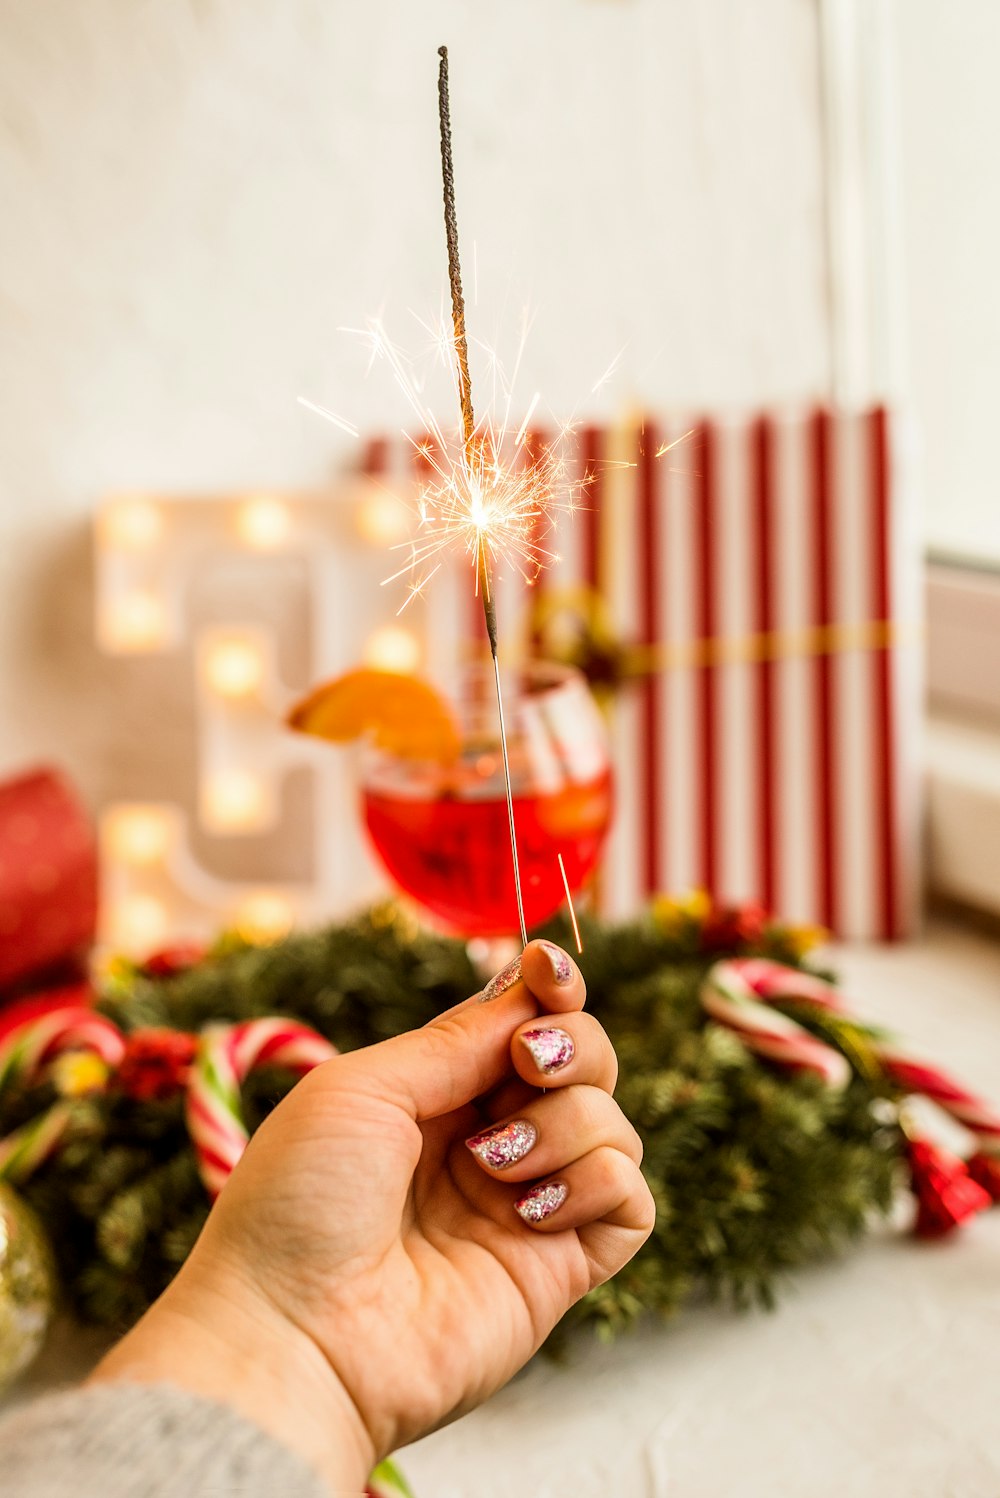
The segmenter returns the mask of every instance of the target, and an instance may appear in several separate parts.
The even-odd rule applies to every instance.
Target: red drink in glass
[[[363,795],[366,826],[381,860],[399,888],[450,927],[470,937],[496,937],[516,931],[518,921],[506,802],[504,796],[469,796],[449,792],[421,797],[368,788]],[[531,928],[551,917],[566,900],[557,857],[561,853],[571,890],[579,890],[595,868],[610,823],[612,799],[610,770],[604,770],[588,782],[568,784],[550,792],[516,794],[513,803],[526,923]]]
[[[395,884],[445,926],[462,936],[484,938],[508,936],[517,931],[518,916],[492,675],[480,671],[469,676],[461,705],[463,751],[457,763],[442,766],[372,750],[363,773],[363,814],[374,849]],[[527,667],[505,690],[514,814],[526,923],[530,929],[553,916],[566,899],[557,857],[562,856],[571,892],[578,892],[595,869],[611,822],[612,784],[603,720],[581,675],[568,669],[539,663]]]

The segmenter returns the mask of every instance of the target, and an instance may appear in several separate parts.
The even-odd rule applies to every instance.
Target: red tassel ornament
[[[967,1219],[992,1205],[991,1194],[971,1176],[964,1162],[958,1157],[922,1139],[909,1139],[907,1145],[907,1155],[911,1172],[911,1186],[917,1199],[918,1211],[914,1231],[917,1237],[930,1238],[945,1236]]]
[[[970,1177],[989,1194],[994,1203],[1000,1203],[1000,1155],[979,1151],[968,1160],[967,1167]]]

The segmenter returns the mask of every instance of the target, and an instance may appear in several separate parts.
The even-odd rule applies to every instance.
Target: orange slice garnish
[[[457,758],[460,748],[459,727],[447,702],[429,683],[415,676],[371,668],[358,668],[319,685],[291,709],[286,720],[291,729],[342,744],[368,735],[381,749],[407,759],[447,762]]]

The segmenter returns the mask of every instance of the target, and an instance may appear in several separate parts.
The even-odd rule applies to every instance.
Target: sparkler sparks
[[[667,455],[680,445],[684,443],[694,435],[696,429],[692,427],[677,437],[672,440],[661,443],[654,456],[659,459]]]
[[[320,405],[300,395],[298,399],[299,404],[316,414],[320,415],[352,437],[360,436],[359,429],[355,424]]]
[[[560,852],[557,856],[562,881],[576,947],[579,955],[584,951],[575,907],[562,853]]]
[[[438,432],[412,441],[422,473],[416,497],[417,533],[405,546],[406,562],[386,580],[387,584],[407,575],[410,589],[402,608],[424,587],[429,573],[450,553],[464,553],[475,570],[477,590],[482,576],[481,560],[485,562],[487,580],[501,567],[517,571],[530,584],[542,569],[559,559],[546,542],[556,511],[571,512],[579,507],[586,478],[576,478],[561,450],[566,433],[545,444],[527,443],[527,417],[516,437],[488,422],[471,444]]]
[[[532,433],[532,422],[541,403],[541,392],[534,393],[520,422],[514,423],[515,382],[528,334],[527,320],[522,328],[511,378],[496,350],[477,340],[468,340],[487,365],[492,387],[491,412],[460,433],[437,416],[442,404],[427,393],[438,388],[434,373],[447,375],[450,386],[448,405],[461,400],[461,375],[455,360],[455,342],[450,320],[442,316],[437,325],[415,318],[427,336],[425,347],[414,355],[392,339],[380,319],[371,319],[364,328],[341,328],[367,346],[370,365],[386,365],[413,418],[402,434],[413,450],[418,479],[414,499],[415,536],[393,549],[406,551],[406,560],[383,581],[388,585],[406,576],[410,585],[399,612],[420,594],[447,554],[466,554],[475,571],[477,593],[486,568],[487,580],[496,567],[518,571],[527,583],[560,558],[545,543],[557,514],[579,510],[592,475],[580,473],[571,453],[575,421],[543,420],[554,435],[542,442]],[[355,432],[354,423],[325,407],[300,397],[300,401],[344,431]]]
[[[514,419],[516,378],[529,332],[526,318],[513,362],[514,376],[509,376],[497,350],[477,339],[468,340],[488,370],[492,410],[477,421],[470,441],[436,413],[454,404],[459,394],[451,322],[443,314],[436,324],[412,314],[426,337],[415,353],[393,340],[380,318],[370,320],[365,327],[340,329],[360,341],[368,353],[368,366],[386,365],[412,416],[401,432],[415,456],[416,484],[413,496],[414,536],[393,546],[402,561],[383,581],[383,586],[407,579],[406,594],[397,612],[425,593],[429,581],[449,556],[466,555],[479,587],[479,561],[484,555],[489,575],[500,569],[515,571],[528,583],[561,558],[547,543],[558,516],[586,508],[588,488],[598,476],[594,464],[581,468],[575,449],[577,418],[558,423],[546,410],[538,423],[554,435],[540,442],[531,427],[542,403],[541,392],[534,392],[519,422]],[[354,437],[359,433],[355,422],[301,395],[299,403]],[[694,428],[658,445],[653,457],[660,461],[693,438]],[[603,471],[637,467],[635,459],[603,458],[598,466]],[[434,375],[449,377],[448,396],[443,398]]]
[[[423,347],[412,353],[393,339],[380,319],[371,319],[364,328],[341,328],[368,349],[368,364],[387,367],[412,416],[401,432],[415,455],[416,485],[411,500],[414,522],[414,536],[392,547],[406,559],[383,580],[383,586],[407,578],[407,593],[397,613],[425,591],[428,582],[449,555],[466,555],[473,569],[479,589],[479,559],[484,556],[489,574],[499,569],[518,572],[527,584],[561,558],[547,543],[557,517],[585,508],[587,488],[594,480],[593,471],[581,471],[575,452],[576,419],[559,423],[546,411],[538,423],[552,434],[542,441],[531,428],[543,399],[536,390],[519,422],[514,416],[516,375],[528,336],[527,321],[522,329],[514,363],[515,375],[509,376],[497,350],[475,339],[469,342],[488,368],[492,410],[476,423],[470,443],[436,413],[456,400],[458,386],[450,321],[442,317],[437,325],[413,316],[427,335]],[[348,418],[300,394],[299,403],[350,436],[358,436],[358,426]],[[447,374],[450,386],[448,399],[443,401],[435,375]]]

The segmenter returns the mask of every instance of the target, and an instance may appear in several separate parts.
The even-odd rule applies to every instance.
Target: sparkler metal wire
[[[469,484],[468,491],[472,515],[477,531],[477,577],[493,662],[511,850],[520,933],[523,947],[528,944],[520,871],[507,738],[498,655],[498,631],[486,537],[488,510],[481,457],[477,450],[476,427],[473,404],[459,251],[451,136],[448,60],[447,48],[441,45],[438,84],[444,210],[453,319],[454,348],[457,362],[465,461]]]

